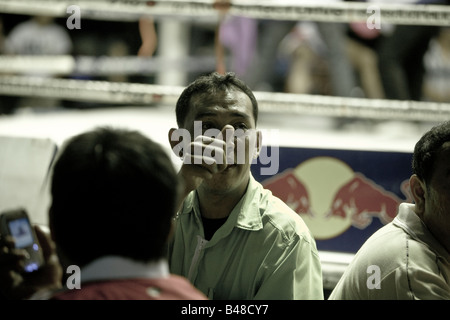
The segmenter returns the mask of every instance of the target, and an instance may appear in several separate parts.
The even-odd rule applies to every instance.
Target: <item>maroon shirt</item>
[[[81,284],[81,289],[75,289],[62,291],[54,294],[51,300],[207,300],[206,296],[190,284],[186,279],[176,275],[171,275],[167,278],[149,279],[142,278],[134,279],[116,279],[105,281],[94,281],[86,282]]]

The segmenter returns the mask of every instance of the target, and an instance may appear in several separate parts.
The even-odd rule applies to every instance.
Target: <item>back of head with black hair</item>
[[[450,120],[435,126],[423,135],[420,140],[416,143],[413,156],[412,165],[413,173],[417,175],[422,180],[428,183],[430,180],[434,171],[434,164],[441,147],[445,142],[450,141]]]
[[[236,77],[234,73],[230,72],[222,75],[214,71],[213,73],[199,77],[186,87],[180,96],[176,104],[176,119],[178,125],[181,129],[184,125],[185,118],[189,111],[191,99],[195,94],[209,94],[213,95],[217,92],[222,92],[233,88],[241,91],[249,97],[252,103],[254,120],[256,125],[258,117],[258,103],[252,91],[245,82]]]
[[[161,146],[138,132],[111,128],[100,128],[76,136],[69,140],[55,162],[53,170],[51,190],[52,202],[50,213],[50,221],[52,233],[60,253],[73,264],[83,265],[97,258],[108,255],[117,255],[145,262],[159,259],[165,255],[165,245],[169,235],[178,195],[178,178],[170,159]]]

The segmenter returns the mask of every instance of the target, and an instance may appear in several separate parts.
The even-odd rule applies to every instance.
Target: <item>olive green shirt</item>
[[[280,299],[288,300],[295,299],[323,299],[322,271],[315,241],[303,220],[283,202],[274,196],[251,176],[246,193],[230,214],[226,222],[215,232],[210,241],[205,240],[196,191],[191,192],[186,199],[181,210],[176,219],[175,233],[169,248],[169,260],[171,272],[188,278],[191,283],[211,299],[241,300],[252,299],[265,299],[269,300]]]
[[[450,299],[450,255],[431,233],[414,211],[414,204],[401,203],[398,214],[394,220],[380,229],[371,236],[359,250],[329,297],[330,300],[373,300]]]

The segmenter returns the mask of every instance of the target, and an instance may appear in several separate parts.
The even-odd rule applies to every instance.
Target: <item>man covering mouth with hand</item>
[[[244,299],[323,299],[322,273],[315,241],[303,220],[284,203],[262,187],[252,176],[250,170],[252,159],[256,157],[261,146],[262,136],[256,129],[258,113],[258,104],[250,88],[231,73],[223,75],[215,73],[199,78],[189,85],[179,97],[176,107],[178,129],[172,128],[169,132],[169,138],[173,151],[184,160],[179,173],[184,183],[184,189],[176,222],[175,233],[169,249],[170,270],[176,274],[184,275],[211,299],[239,300]],[[179,143],[181,135],[183,141]]]

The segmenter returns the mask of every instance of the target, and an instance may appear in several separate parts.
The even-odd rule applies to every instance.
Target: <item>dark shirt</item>
[[[228,217],[223,218],[215,219],[206,218],[202,216],[203,227],[204,231],[205,239],[209,241],[217,230],[225,223]]]

